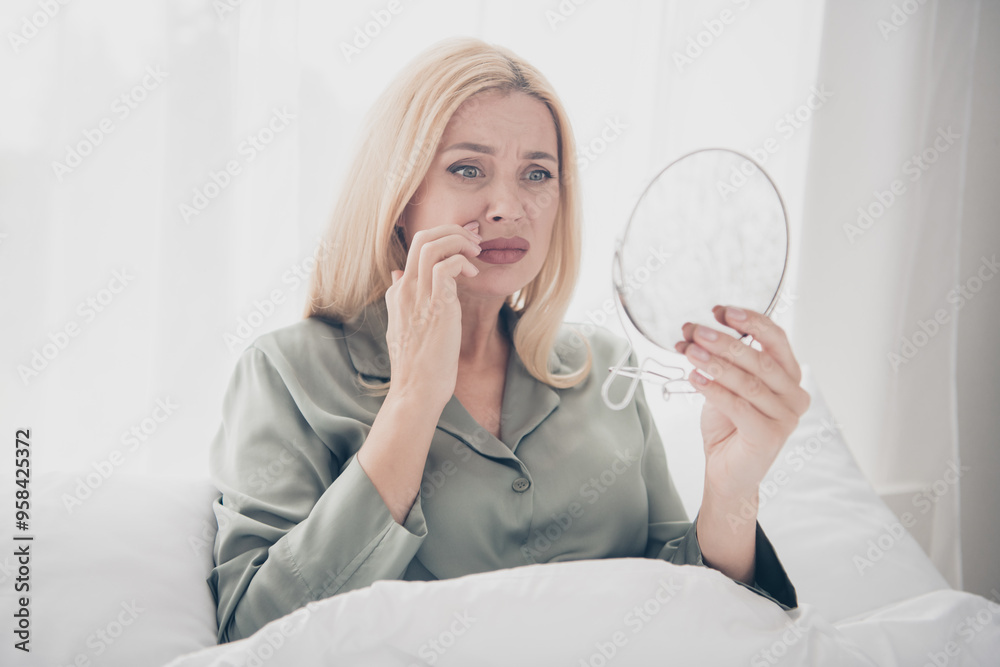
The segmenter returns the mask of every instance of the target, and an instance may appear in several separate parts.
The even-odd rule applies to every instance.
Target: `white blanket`
[[[369,587],[313,603],[283,619],[276,620],[248,639],[182,656],[169,667],[203,667],[227,665],[363,666],[464,665],[571,665],[575,667],[677,665],[814,665],[845,666],[1000,665],[1000,607],[979,596],[951,590],[934,591],[858,618],[830,624],[809,604],[787,613],[772,602],[736,584],[715,570],[640,558],[581,561],[534,565],[433,582],[380,581]]]

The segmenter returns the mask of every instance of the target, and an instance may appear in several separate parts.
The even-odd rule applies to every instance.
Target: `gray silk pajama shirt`
[[[220,494],[212,504],[219,527],[214,546],[214,567],[208,581],[217,604],[218,638],[222,643],[249,636],[267,623],[314,601],[367,586],[383,579],[432,580],[540,563],[599,558],[644,557],[704,566],[693,521],[689,521],[668,470],[665,452],[640,385],[632,402],[619,412],[607,408],[601,397],[601,384],[628,343],[603,328],[587,335],[594,359],[589,377],[573,388],[555,389],[533,379],[511,347],[502,402],[500,440],[480,427],[454,395],[443,409],[428,453],[421,489],[403,524],[397,523],[356,458],[384,398],[366,395],[355,382],[359,373],[368,378],[389,378],[384,301],[378,299],[350,323],[312,317],[258,337],[239,357],[224,397],[221,425],[210,447],[211,476]],[[795,590],[758,523],[754,584],[745,586],[789,610],[797,605]],[[581,366],[585,349],[564,324],[549,366],[565,373]],[[519,316],[505,304],[500,322],[510,333]]]

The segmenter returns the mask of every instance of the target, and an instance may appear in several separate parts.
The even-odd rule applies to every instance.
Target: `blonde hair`
[[[540,72],[507,49],[472,38],[452,38],[433,45],[402,70],[375,103],[319,251],[304,316],[328,318],[343,322],[356,318],[367,305],[383,297],[391,282],[391,270],[404,269],[407,253],[401,227],[396,224],[428,170],[448,122],[461,105],[475,95],[488,90],[525,93],[545,103],[552,116],[557,134],[559,169],[559,203],[547,257],[537,277],[506,300],[520,317],[513,333],[513,345],[529,373],[538,380],[556,388],[573,387],[589,374],[592,358],[589,342],[577,332],[587,349],[584,366],[566,374],[555,374],[548,364],[580,267],[580,209],[575,145],[568,116],[548,81]],[[390,383],[371,384],[361,379],[361,385],[383,394]]]

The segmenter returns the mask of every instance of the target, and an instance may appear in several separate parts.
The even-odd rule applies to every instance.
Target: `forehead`
[[[557,148],[557,138],[554,120],[546,104],[536,98],[521,92],[501,92],[493,90],[479,93],[468,99],[456,110],[446,127],[439,146],[439,150],[457,142],[469,142],[483,144],[495,147],[501,151],[512,148],[523,148],[527,150],[545,150],[556,156]]]

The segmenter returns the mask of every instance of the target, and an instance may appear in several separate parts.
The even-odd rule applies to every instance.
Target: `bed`
[[[14,650],[7,634],[4,665],[199,667],[214,665],[567,665],[592,667],[664,664],[773,666],[778,665],[1000,665],[1000,608],[999,601],[951,589],[860,473],[807,365],[802,382],[814,401],[762,484],[760,521],[797,589],[800,606],[790,613],[712,570],[638,558],[539,564],[433,582],[385,581],[308,605],[242,641],[216,647],[215,606],[205,580],[211,568],[215,526],[210,504],[217,492],[206,479],[169,479],[118,474],[91,489],[82,474],[44,474],[32,481],[36,539],[32,545],[31,654]],[[673,474],[691,516],[700,499],[699,438],[696,413],[686,401],[673,399],[656,415]],[[0,592],[6,611],[15,608],[16,560],[9,551],[0,562]],[[91,492],[78,503],[66,503],[66,494],[85,495],[81,483]]]

